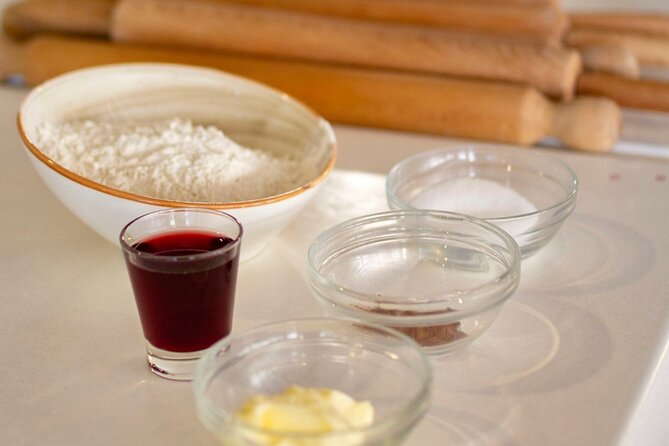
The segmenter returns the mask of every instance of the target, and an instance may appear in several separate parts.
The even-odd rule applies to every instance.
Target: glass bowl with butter
[[[344,446],[399,445],[427,411],[431,393],[432,373],[428,359],[417,344],[400,332],[375,325],[328,318],[310,318],[271,323],[223,339],[209,349],[198,365],[193,382],[198,414],[205,427],[217,437],[221,444],[231,446],[262,446],[266,445],[299,446]]]
[[[428,209],[455,212],[482,218],[502,228],[514,237],[520,248],[522,258],[530,257],[546,245],[556,234],[565,220],[575,208],[579,181],[570,167],[557,158],[529,149],[514,148],[504,146],[479,144],[453,146],[417,154],[396,164],[387,175],[386,184],[387,203],[391,209]]]
[[[515,291],[520,279],[520,257],[517,243],[509,234],[489,222],[470,216],[440,211],[403,210],[377,213],[355,218],[327,229],[314,240],[308,251],[308,277],[314,296],[329,315],[377,324],[399,330],[414,339],[427,353],[435,355],[449,353],[466,346],[483,334],[491,325],[505,302]]]

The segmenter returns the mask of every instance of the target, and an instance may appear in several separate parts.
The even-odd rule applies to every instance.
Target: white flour
[[[440,183],[427,189],[412,199],[411,205],[417,208],[426,209],[432,209],[456,212],[482,218],[506,217],[534,212],[537,208],[523,196],[511,188],[490,180],[479,178],[459,178]]]
[[[181,201],[204,202],[240,201],[266,197],[285,192],[304,184],[317,175],[317,165],[288,158],[281,158],[260,150],[250,149],[239,145],[227,137],[217,127],[193,125],[190,121],[176,118],[141,126],[122,125],[88,120],[62,123],[45,123],[38,130],[38,144],[46,155],[69,170],[96,182],[121,190],[150,197]]]

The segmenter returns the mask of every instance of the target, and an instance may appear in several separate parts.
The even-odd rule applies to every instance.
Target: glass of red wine
[[[178,380],[190,380],[197,361],[207,348],[229,334],[231,330],[240,247],[243,230],[236,218],[223,212],[205,209],[180,208],[152,212],[133,220],[121,231],[120,239],[146,342],[148,363],[152,371],[162,377]]]

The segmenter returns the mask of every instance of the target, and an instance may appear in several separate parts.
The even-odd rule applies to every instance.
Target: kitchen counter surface
[[[523,263],[521,284],[490,330],[466,350],[435,359],[435,392],[432,408],[406,445],[669,445],[669,426],[664,418],[669,411],[669,296],[667,274],[669,259],[669,140],[663,137],[665,115],[656,123],[647,115],[629,115],[637,120],[613,154],[596,155],[559,149],[538,148],[567,162],[581,179],[578,205],[557,236],[543,251]],[[15,114],[27,90],[0,86],[0,166],[2,214],[0,221],[0,299],[4,311],[0,312],[0,377],[0,443],[9,445],[160,444],[215,444],[196,418],[190,384],[166,381],[150,373],[143,360],[143,338],[120,250],[98,236],[69,213],[50,193],[30,166],[15,129]],[[235,330],[272,320],[320,314],[306,284],[304,266],[307,245],[320,230],[345,218],[385,208],[384,175],[393,164],[418,151],[458,143],[448,138],[338,126],[334,127],[341,147],[338,167],[321,193],[296,221],[259,256],[241,265],[235,317]]]
[[[462,352],[434,359],[435,379],[432,409],[407,442],[407,446],[478,445],[524,446],[528,445],[649,446],[669,445],[669,354],[669,279],[669,114],[626,111],[622,140],[611,154],[587,154],[556,148],[550,140],[538,149],[566,161],[580,177],[578,205],[556,238],[539,254],[523,262],[521,284],[488,332]],[[120,249],[99,237],[67,211],[51,194],[31,168],[15,129],[16,110],[28,90],[0,85],[0,165],[2,216],[0,220],[0,377],[0,445],[216,445],[215,441],[197,421],[190,384],[164,380],[150,373],[144,362],[143,337]],[[335,126],[340,151],[336,170],[314,202],[259,256],[241,265],[234,322],[234,331],[273,320],[321,314],[306,284],[304,264],[307,246],[322,229],[346,218],[385,209],[384,174],[398,161],[419,151],[465,142],[434,136]],[[607,8],[669,11],[665,0],[564,0],[562,5],[571,9]],[[0,0],[1,10],[11,0]]]

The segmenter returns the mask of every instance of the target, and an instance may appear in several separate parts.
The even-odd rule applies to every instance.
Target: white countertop
[[[667,275],[669,262],[669,140],[664,146],[661,126],[654,131],[642,131],[654,157],[598,155],[551,149],[526,149],[550,151],[571,165],[582,182],[577,207],[558,235],[541,253],[523,263],[521,284],[489,331],[466,350],[435,360],[435,395],[431,410],[406,445],[669,445],[669,360],[665,357],[669,342],[669,296]],[[164,380],[150,373],[143,359],[143,338],[120,250],[89,230],[56,201],[29,165],[15,129],[15,114],[26,90],[0,87],[0,165],[2,216],[0,220],[0,302],[0,377],[0,443],[10,445],[77,445],[100,444],[147,445],[216,444],[196,419],[190,384]],[[384,208],[383,175],[394,163],[417,151],[451,143],[447,138],[336,126],[340,149],[338,168],[314,203],[262,255],[241,265],[235,314],[235,330],[272,320],[320,314],[305,283],[304,260],[306,247],[319,230],[343,218]],[[621,147],[643,146],[627,140]],[[627,130],[629,136],[639,132],[639,126]]]
[[[581,179],[577,208],[557,236],[541,253],[523,263],[521,284],[489,331],[464,351],[433,360],[436,376],[432,409],[407,442],[407,446],[476,445],[599,445],[644,446],[669,445],[669,290],[669,115],[626,111],[623,139],[612,154],[598,155],[542,148],[567,161]],[[25,90],[0,86],[0,165],[2,217],[0,221],[0,377],[0,445],[216,445],[215,441],[197,421],[190,384],[164,380],[150,373],[144,362],[143,336],[120,250],[88,229],[57,202],[30,167],[16,132],[15,115]],[[336,126],[340,150],[337,168],[319,197],[262,255],[241,265],[233,330],[272,320],[320,314],[304,281],[305,248],[321,228],[347,217],[384,208],[383,176],[397,161],[416,152],[454,142],[440,137]],[[562,3],[571,8],[603,7],[668,10],[664,0],[567,0]],[[10,1],[0,0],[0,9]]]

